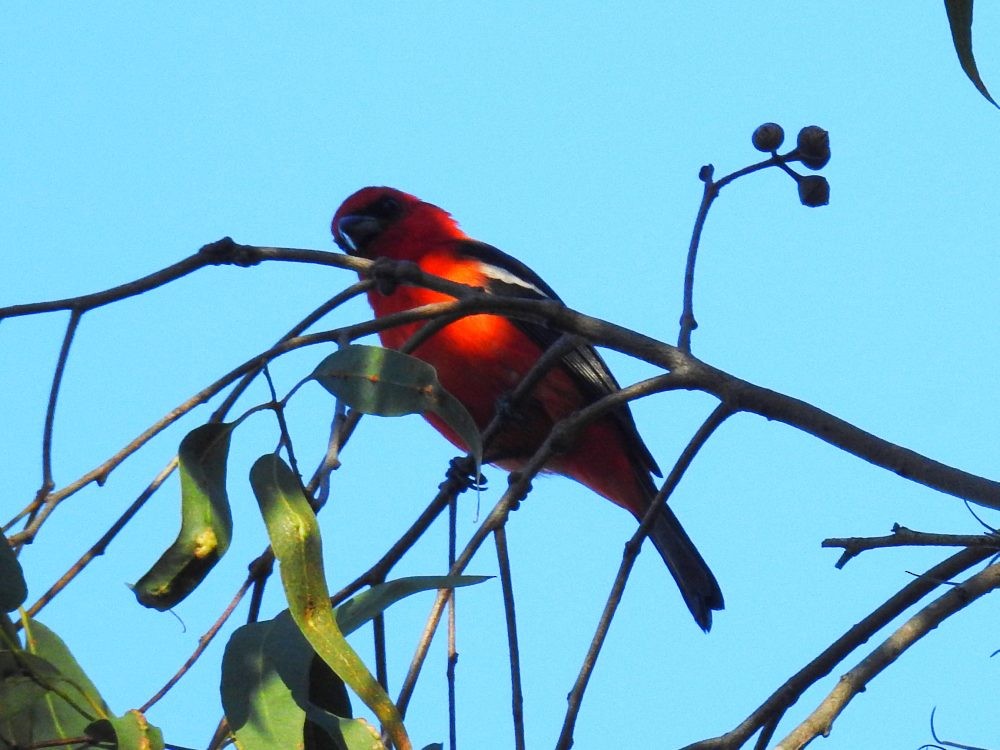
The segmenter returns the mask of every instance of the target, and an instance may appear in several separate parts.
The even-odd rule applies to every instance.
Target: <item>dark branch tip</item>
[[[403,273],[402,263],[389,258],[379,257],[374,260],[368,271],[368,275],[374,282],[379,293],[385,296],[391,295],[399,285]]]
[[[469,456],[455,457],[449,463],[449,467],[446,472],[446,479],[438,488],[444,490],[449,486],[454,487],[458,494],[469,489],[481,490],[485,488],[486,480],[481,473],[476,472],[475,461]]]
[[[198,250],[199,254],[210,258],[210,262],[216,265],[236,265],[242,267],[249,267],[259,263],[260,259],[254,247],[236,243],[229,235],[203,246]]]

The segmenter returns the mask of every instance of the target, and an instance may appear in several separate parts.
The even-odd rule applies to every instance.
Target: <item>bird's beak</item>
[[[362,255],[365,245],[382,230],[382,226],[378,219],[365,215],[348,215],[341,218],[337,223],[337,244],[347,253],[351,255]]]

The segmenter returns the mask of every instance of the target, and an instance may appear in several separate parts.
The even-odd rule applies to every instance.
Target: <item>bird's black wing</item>
[[[461,240],[457,248],[462,254],[476,258],[483,264],[483,271],[487,277],[486,292],[532,299],[546,299],[561,300],[554,290],[530,268],[515,258],[488,244],[470,240]],[[606,364],[595,348],[589,345],[582,345],[569,351],[562,359],[562,364],[589,402],[595,401],[621,388]],[[659,468],[639,434],[630,410],[626,404],[610,412],[620,426],[629,444],[630,454],[636,457],[642,469],[661,477]],[[543,349],[550,347],[560,338],[561,333],[542,324],[523,320],[511,319],[513,323]]]

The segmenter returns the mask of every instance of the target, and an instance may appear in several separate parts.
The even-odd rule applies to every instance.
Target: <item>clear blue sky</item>
[[[574,308],[675,341],[685,249],[700,195],[698,168],[711,161],[721,175],[757,158],[748,140],[757,124],[774,119],[790,133],[815,122],[832,133],[831,206],[814,210],[799,206],[792,181],[767,172],[725,190],[706,227],[697,290],[696,355],[741,377],[807,400],[872,432],[972,472],[998,477],[996,364],[1000,356],[997,177],[999,113],[975,93],[956,63],[941,3],[835,4],[525,3],[88,4],[36,3],[6,8],[0,64],[0,305],[97,291],[156,270],[227,233],[241,242],[330,249],[329,220],[340,201],[363,184],[392,184],[451,210],[467,231],[528,261]],[[868,466],[792,429],[741,415],[724,425],[685,478],[673,504],[723,583],[728,607],[707,637],[693,625],[655,553],[642,554],[584,703],[576,747],[677,746],[729,730],[801,665],[942,553],[909,550],[869,553],[838,572],[823,537],[886,534],[894,521],[921,530],[980,531],[961,503]],[[192,392],[251,355],[352,278],[334,269],[273,266],[211,269],[154,293],[86,316],[71,357],[56,425],[55,475],[61,485],[91,468]],[[158,495],[113,546],[39,618],[64,636],[117,712],[139,705],[174,672],[235,589],[265,536],[244,477],[254,457],[274,447],[274,425],[260,416],[238,432],[229,484],[237,522],[234,548],[203,588],[176,609],[179,619],[139,608],[128,589],[175,535],[177,487]],[[529,746],[549,747],[632,525],[631,517],[566,479],[542,479],[509,526],[520,626]],[[997,744],[997,596],[965,611],[907,654],[850,706],[823,747],[915,747],[930,740],[927,718],[935,705],[941,736],[974,745]],[[431,497],[453,450],[418,418],[366,421],[350,445],[322,521],[331,581],[344,582],[366,567]],[[43,406],[65,319],[52,315],[0,324],[2,516],[24,505],[38,487]],[[459,731],[465,748],[511,747],[507,667],[499,583],[463,591],[459,601]],[[34,596],[42,592],[131,501],[208,410],[202,408],[110,479],[67,503],[23,556]],[[216,680],[222,642],[148,717],[175,743],[204,747],[219,715]],[[661,465],[669,465],[713,403],[706,397],[671,393],[635,405],[639,426]],[[408,713],[411,734],[420,745],[447,738],[441,638]],[[322,451],[331,402],[314,387],[298,397],[292,415],[306,464]],[[430,595],[390,613],[391,688],[397,691]],[[974,31],[982,75],[1000,93],[1000,12],[982,2]],[[433,531],[399,573],[440,573],[447,555],[442,530]],[[280,388],[292,385],[320,356],[314,351],[275,368]],[[783,730],[802,718],[834,684],[828,681],[795,705]],[[652,369],[610,356],[620,380],[631,383]],[[332,316],[330,326],[366,318],[361,302]],[[506,480],[492,470],[483,508],[497,500]],[[475,497],[460,508],[460,533],[473,531]],[[485,548],[469,572],[494,573],[494,554]],[[276,584],[266,603],[272,613],[281,607]],[[353,639],[368,654],[367,632]]]

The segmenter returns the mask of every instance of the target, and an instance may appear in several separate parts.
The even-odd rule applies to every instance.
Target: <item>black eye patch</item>
[[[397,199],[391,196],[382,196],[363,212],[367,215],[380,220],[384,224],[398,217],[401,212],[401,204]]]

